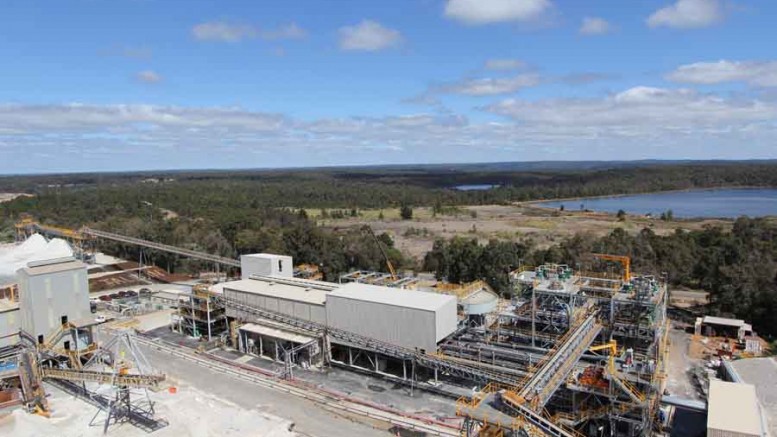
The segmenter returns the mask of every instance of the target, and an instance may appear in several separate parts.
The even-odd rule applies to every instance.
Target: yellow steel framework
[[[614,255],[610,254],[594,253],[593,256],[599,259],[609,261],[617,262],[621,264],[623,268],[623,279],[626,283],[630,282],[631,278],[631,264],[630,257],[626,256]]]

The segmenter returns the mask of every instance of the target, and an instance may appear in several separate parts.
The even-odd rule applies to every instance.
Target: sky
[[[0,174],[167,169],[242,168],[557,160],[716,159],[777,159],[777,31],[774,25],[777,2],[766,0],[378,0],[3,0],[0,7]]]

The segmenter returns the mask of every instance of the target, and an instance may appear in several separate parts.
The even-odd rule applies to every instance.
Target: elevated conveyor
[[[550,352],[545,362],[540,368],[519,391],[518,395],[530,403],[534,409],[541,410],[573,369],[583,355],[600,332],[603,327],[597,322],[595,313],[590,315],[575,329],[566,335],[561,344]]]
[[[147,375],[119,374],[111,372],[104,372],[88,370],[56,369],[52,368],[42,367],[41,372],[42,377],[48,379],[55,379],[76,382],[96,382],[94,383],[140,388],[155,388],[165,379],[165,375]]]

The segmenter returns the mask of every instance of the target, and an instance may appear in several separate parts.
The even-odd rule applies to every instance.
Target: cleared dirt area
[[[0,203],[2,203],[10,201],[18,197],[26,196],[28,197],[32,197],[32,195],[23,193],[0,193]]]
[[[319,210],[308,211],[309,217],[318,219],[320,224],[335,228],[358,226],[369,224],[376,233],[387,232],[393,237],[397,247],[406,254],[420,259],[430,250],[435,239],[452,237],[457,235],[475,238],[485,242],[493,238],[504,240],[520,240],[530,238],[540,247],[546,247],[577,233],[588,233],[598,236],[605,235],[618,227],[635,234],[647,226],[660,235],[668,234],[679,228],[689,230],[700,229],[704,226],[712,224],[728,227],[731,222],[717,219],[664,221],[644,216],[627,216],[625,221],[619,221],[613,214],[588,212],[564,212],[523,204],[510,205],[486,205],[458,207],[443,214],[433,214],[431,208],[414,208],[412,220],[401,220],[398,209],[368,210],[359,211],[358,216],[339,219],[321,218]]]

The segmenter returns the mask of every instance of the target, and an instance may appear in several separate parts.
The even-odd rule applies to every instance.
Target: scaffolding
[[[465,420],[464,432],[468,435],[484,435],[499,426],[505,435],[518,435],[517,427],[527,434],[556,435],[558,431],[531,422],[525,411],[530,410],[572,433],[592,435],[602,432],[615,436],[647,436],[653,431],[664,382],[666,346],[668,331],[666,313],[667,291],[665,278],[633,274],[625,257],[599,255],[598,258],[620,262],[624,267],[624,275],[617,275],[576,272],[567,265],[549,264],[516,270],[510,274],[516,296],[508,307],[499,309],[492,324],[483,328],[464,330],[440,347],[444,353],[492,362],[501,366],[510,366],[526,375],[518,385],[494,390],[493,386],[479,395],[487,399],[460,400],[458,412]],[[518,421],[493,420],[505,413]]]
[[[177,303],[177,311],[173,326],[176,332],[196,338],[204,338],[207,342],[217,338],[228,331],[229,325],[224,305],[213,297],[208,291],[208,286],[204,284],[199,284],[194,286],[191,292],[179,295]]]

